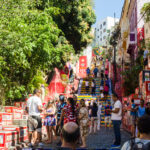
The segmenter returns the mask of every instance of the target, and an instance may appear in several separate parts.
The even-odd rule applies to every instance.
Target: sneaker
[[[43,147],[44,145],[44,144],[40,142],[38,145],[39,147]]]
[[[120,148],[120,145],[113,145],[115,144],[111,145],[111,148]]]

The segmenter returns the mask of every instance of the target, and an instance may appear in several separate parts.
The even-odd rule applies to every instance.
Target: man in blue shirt
[[[97,74],[99,70],[98,69],[95,65],[95,67],[93,71],[95,78],[97,78]]]
[[[89,66],[86,70],[86,73],[89,78],[90,75],[90,70]]]
[[[145,110],[146,110],[144,106],[144,100],[141,100],[140,105],[137,109],[138,117],[143,117],[141,116],[145,115]]]

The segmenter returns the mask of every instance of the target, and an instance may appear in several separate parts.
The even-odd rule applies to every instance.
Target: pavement
[[[113,128],[109,129],[107,128],[106,130],[103,126],[100,130],[99,132],[98,130],[96,134],[90,134],[87,138],[87,149],[110,149],[111,145],[112,144],[113,144],[114,139],[114,135]],[[53,142],[53,143],[48,145],[48,143],[46,146],[46,144],[41,148],[48,149],[58,149],[57,144],[60,139],[58,136],[58,139]],[[129,133],[125,132],[127,131],[121,130],[122,141],[122,145],[121,143],[122,146],[124,142],[130,139],[130,137]]]

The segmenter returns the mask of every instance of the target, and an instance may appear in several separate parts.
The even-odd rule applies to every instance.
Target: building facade
[[[108,37],[109,36],[112,29],[115,25],[118,21],[119,23],[119,19],[110,17],[108,17],[98,22],[95,29],[95,34],[94,32],[95,36],[95,40],[94,44],[95,48],[97,46],[106,46]]]
[[[150,22],[148,22],[144,24],[144,31],[145,41],[147,48],[150,48]]]

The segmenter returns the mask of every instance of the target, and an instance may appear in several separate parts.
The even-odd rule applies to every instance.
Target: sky
[[[124,1],[125,0],[94,0],[94,8],[96,16],[97,20],[96,18],[96,23],[105,18],[108,16],[114,17],[114,13],[116,14],[116,18],[120,18],[121,13]],[[96,25],[97,24],[94,24],[94,28]]]

